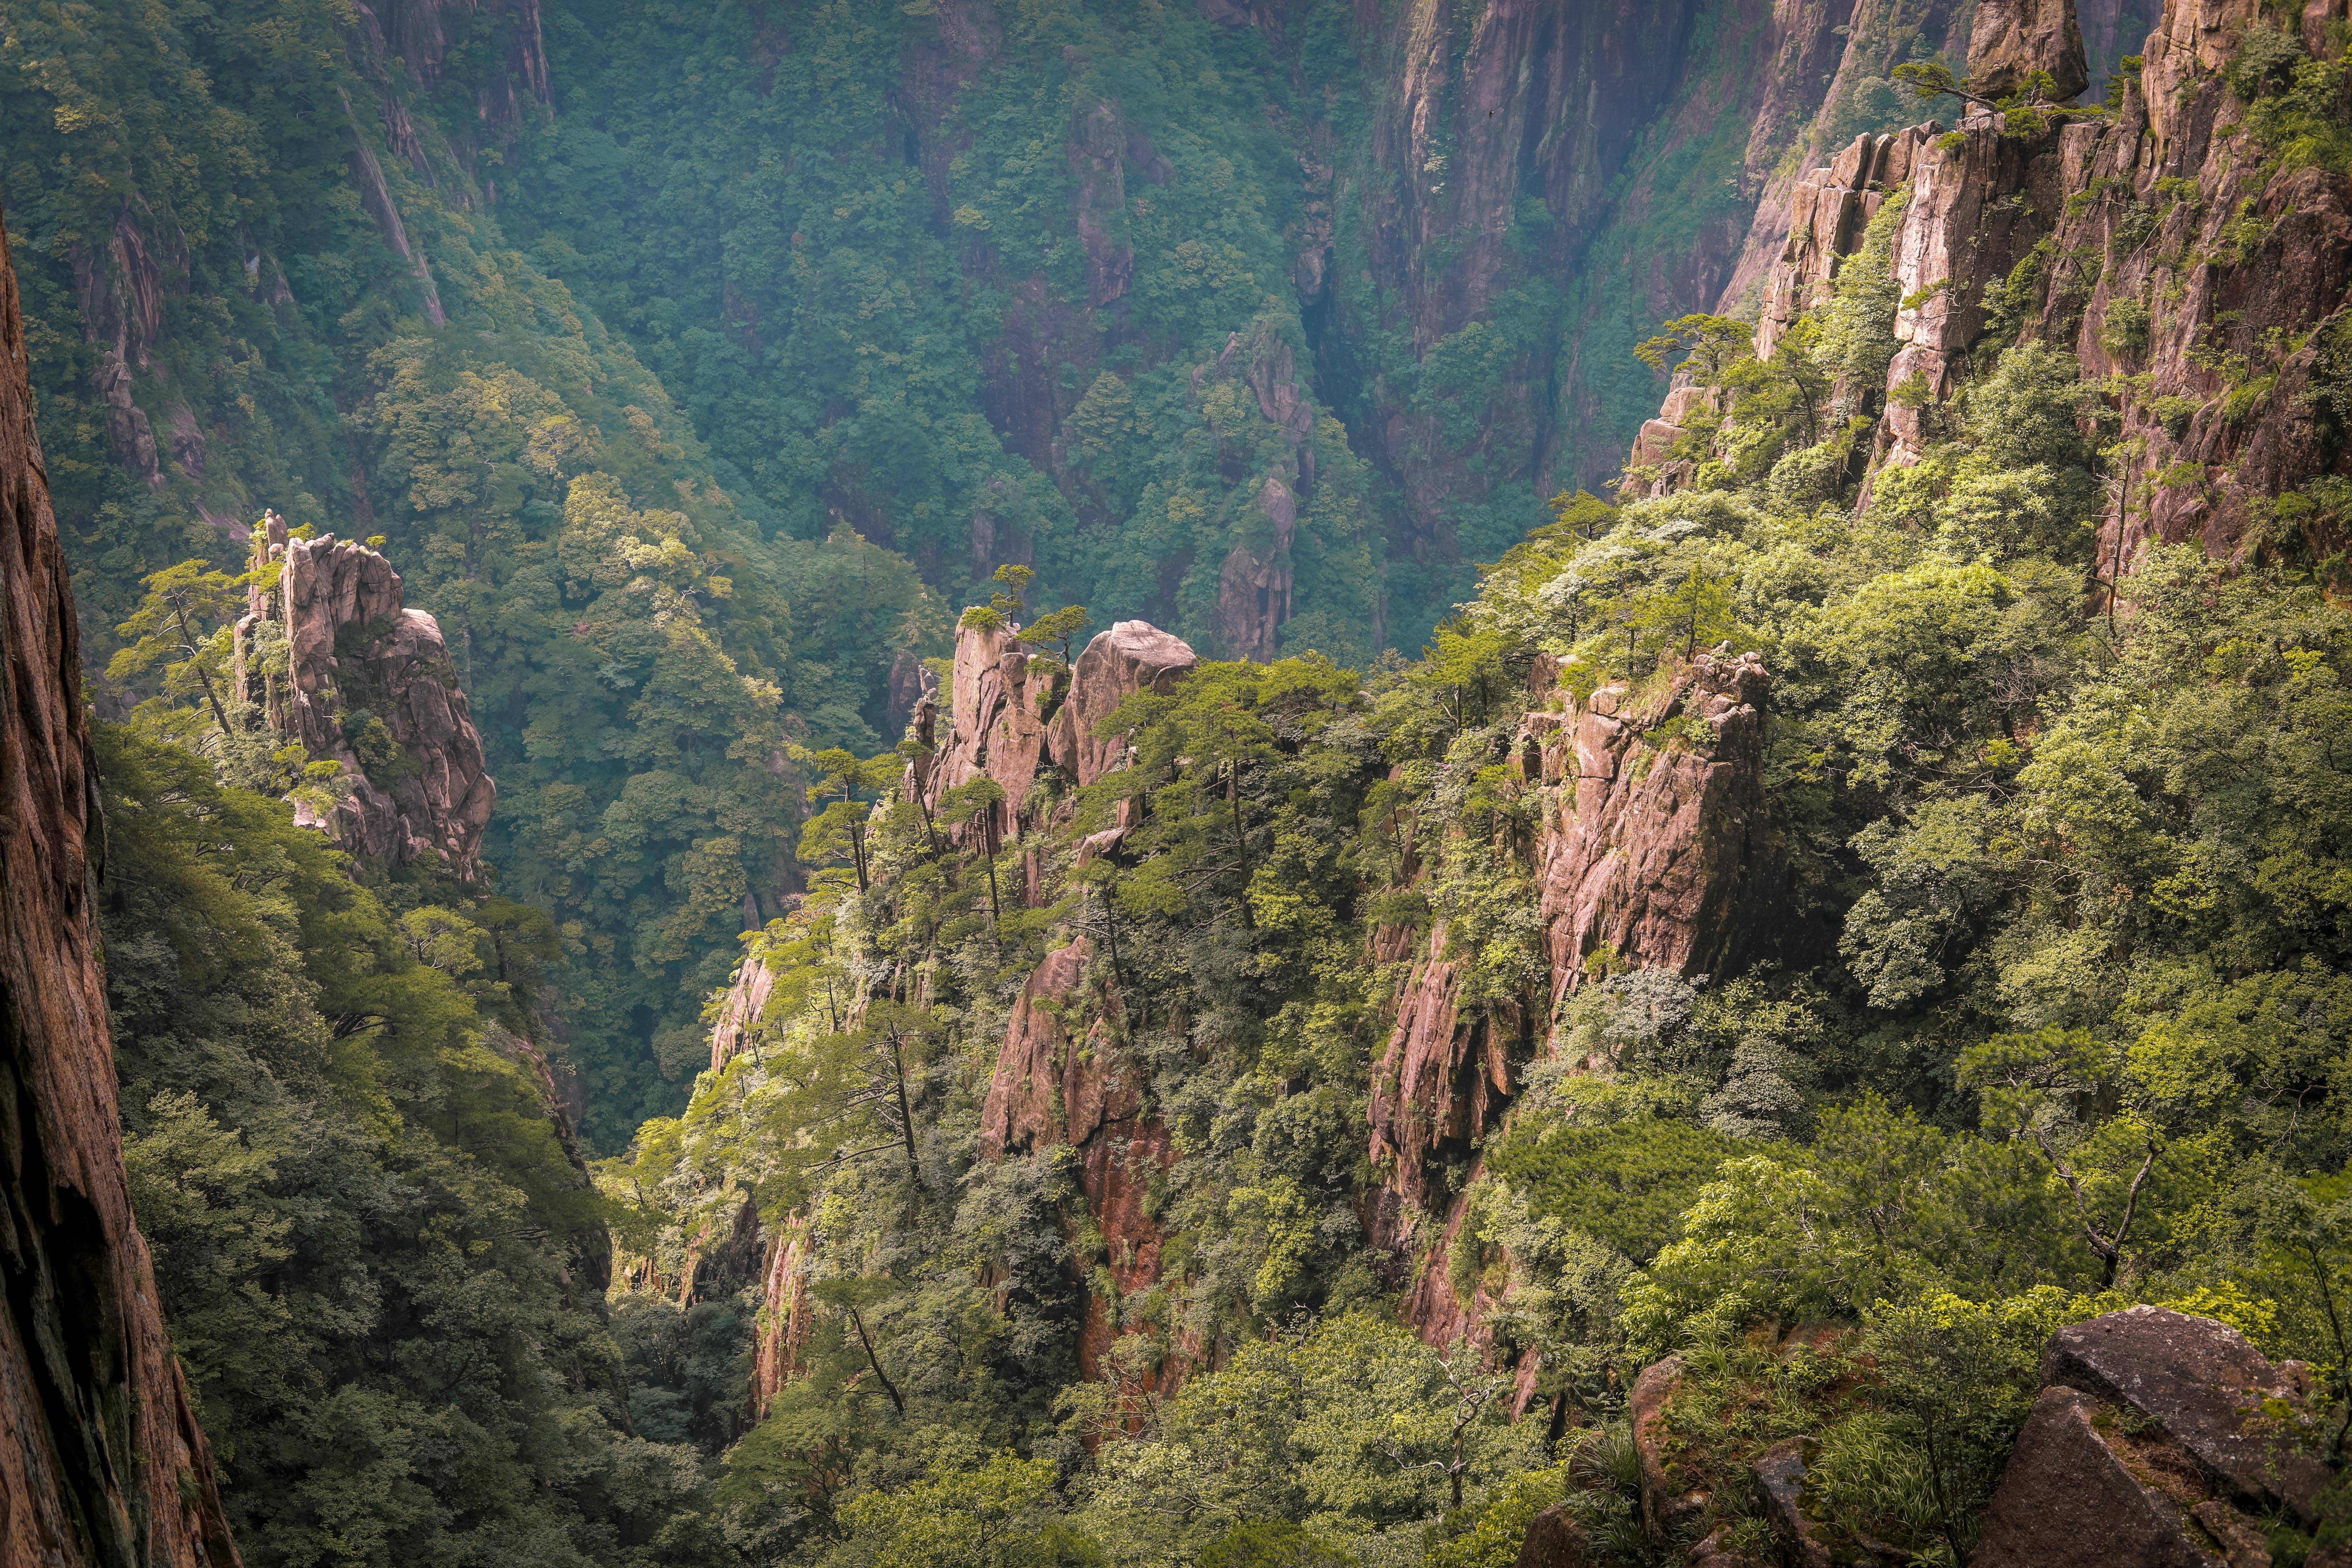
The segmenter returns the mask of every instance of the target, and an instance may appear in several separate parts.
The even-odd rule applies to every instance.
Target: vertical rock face
[[[5,229],[0,227],[0,1552],[10,1563],[234,1565],[238,1558],[222,1513],[209,1449],[165,1336],[146,1247],[134,1226],[122,1162],[109,1026],[89,892],[104,845],[79,683],[78,628],[33,419],[25,342]]]
[[[1788,236],[1768,281],[1756,339],[1758,354],[1768,359],[1795,318],[1825,303],[1842,261],[1859,246],[1864,227],[1877,214],[1890,191],[1909,181],[1916,160],[1936,132],[1931,125],[1889,134],[1857,137],[1830,165],[1814,169],[1799,181],[1790,200]]]
[[[311,758],[340,763],[346,794],[321,820],[298,803],[298,819],[326,828],[347,851],[398,866],[430,849],[461,880],[480,879],[480,843],[496,798],[480,739],[437,623],[428,613],[404,607],[401,579],[384,557],[364,545],[332,539],[292,540],[273,512],[259,546],[284,566],[274,588],[256,587],[236,632],[239,691],[261,708],[271,726],[302,746]]]
[[[2278,170],[2247,128],[2247,103],[2225,76],[2249,27],[2268,25],[2260,0],[2168,0],[2143,47],[2144,68],[2114,113],[2013,137],[1974,121],[1955,134],[1930,124],[1907,132],[1909,199],[1894,242],[1892,274],[1906,301],[1895,317],[1890,393],[1874,440],[1874,465],[1910,464],[1936,439],[1937,412],[1990,327],[1987,290],[2006,286],[2021,336],[2074,354],[2086,378],[2111,378],[2122,426],[2099,542],[2103,575],[2115,576],[2145,541],[2199,542],[2220,556],[2238,553],[2272,498],[2352,468],[2352,447],[2335,437],[2352,381],[2352,339],[2340,313],[2352,296],[2352,184],[2316,168]],[[1757,345],[1767,353],[1860,231],[1819,215],[1836,170],[1790,202],[1791,234],[1769,272]],[[1981,61],[2028,60],[2045,70],[2076,57],[2069,7],[2021,1],[1976,11]],[[1631,494],[1653,493],[1680,481],[1657,462],[1680,430],[1675,393],[1633,453]],[[2347,0],[2313,0],[2285,41],[2325,55]],[[2314,553],[2328,554],[2340,542],[2314,536]],[[2121,26],[2119,7],[2101,10],[2102,26]]]
[[[1754,653],[1733,658],[1701,653],[1677,672],[1663,697],[1634,706],[1623,688],[1603,688],[1557,728],[1528,731],[1520,745],[1538,742],[1544,777],[1567,784],[1538,852],[1540,909],[1555,1000],[1580,982],[1586,960],[1604,947],[1634,963],[1691,974],[1721,972],[1754,931],[1777,893],[1780,853],[1770,827],[1763,783],[1765,706],[1770,679]],[[1679,721],[1679,734],[1656,738]]]
[[[774,976],[763,958],[755,953],[743,960],[721,1000],[713,1021],[710,1071],[719,1071],[745,1048],[773,992]]]
[[[1198,662],[1194,652],[1184,641],[1143,621],[1124,621],[1096,636],[1076,660],[1068,696],[1051,728],[1054,758],[1081,788],[1093,784],[1120,763],[1127,750],[1123,739],[1096,737],[1094,730],[1130,696],[1147,689],[1168,694]]]
[[[2023,90],[2036,72],[2052,78],[2053,100],[2072,100],[2089,84],[2083,38],[2074,0],[1979,0],[1975,10],[1969,53],[1969,80],[1977,90],[1996,99]]]
[[[1174,1162],[1173,1144],[1164,1125],[1144,1111],[1140,1076],[1120,1059],[1122,1005],[1088,939],[1082,937],[1045,957],[1024,985],[983,1102],[981,1134],[982,1152],[992,1160],[1059,1145],[1077,1152],[1081,1190],[1102,1239],[1111,1293],[1091,1295],[1078,1351],[1082,1373],[1094,1378],[1118,1333],[1117,1298],[1157,1280],[1163,1236],[1144,1208],[1151,1179]],[[1064,1019],[1090,1013],[1093,1019],[1076,1038]]]
[[[1548,1020],[1587,973],[1587,961],[1604,947],[1627,964],[1666,968],[1685,975],[1720,972],[1742,955],[1779,891],[1783,861],[1763,790],[1764,715],[1770,679],[1757,658],[1698,654],[1663,689],[1636,705],[1623,688],[1604,688],[1566,711],[1529,711],[1512,752],[1542,795],[1542,820],[1533,855],[1549,992],[1498,1005],[1465,1009],[1458,995],[1458,963],[1441,931],[1433,933],[1406,986],[1370,1094],[1371,1152],[1395,1201],[1379,1206],[1371,1229],[1385,1244],[1402,1245],[1431,1221],[1441,1226],[1406,1297],[1405,1316],[1433,1343],[1480,1333],[1492,1301],[1456,1300],[1444,1264],[1465,1214],[1456,1190],[1464,1172],[1475,1172],[1475,1144],[1505,1122],[1527,1063],[1555,1047]],[[1532,1364],[1522,1369],[1520,1403],[1533,1391]]]
[[[1092,1297],[1079,1348],[1082,1369],[1091,1378],[1118,1331],[1117,1296],[1157,1279],[1162,1235],[1143,1206],[1151,1179],[1175,1158],[1167,1130],[1145,1110],[1141,1076],[1121,1060],[1124,1011],[1112,967],[1082,935],[1045,957],[1023,985],[983,1100],[981,1135],[982,1154],[996,1160],[1064,1145],[1078,1154],[1081,1192],[1105,1245],[1111,1295]],[[1010,807],[1024,798],[1041,770],[1055,769],[1073,786],[1089,785],[1121,763],[1125,743],[1092,731],[1129,697],[1142,690],[1169,692],[1198,661],[1189,645],[1143,621],[1127,621],[1095,636],[1066,679],[1032,674],[1013,634],[967,628],[960,633],[947,731],[910,773],[909,784],[934,804],[950,789],[983,773],[1005,789]],[[718,1019],[720,1034],[751,997],[740,977]],[[782,1322],[783,1276],[773,1276],[768,1294],[770,1318]],[[998,821],[998,831],[1035,832],[1045,822],[1011,816]]]

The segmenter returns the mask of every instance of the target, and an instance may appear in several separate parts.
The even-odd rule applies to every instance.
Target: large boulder
[[[1193,649],[1182,640],[1142,620],[1121,621],[1094,637],[1076,660],[1069,693],[1049,726],[1052,757],[1081,788],[1094,783],[1123,759],[1127,744],[1122,737],[1097,738],[1093,730],[1130,696],[1146,689],[1166,693],[1199,662]]]
[[[2060,1330],[2044,1351],[2043,1386],[1986,1513],[1973,1568],[2269,1568],[2260,1518],[2281,1509],[2305,1522],[2329,1472],[2290,1440],[2306,1389],[2302,1367],[2273,1365],[2231,1328],[2212,1321],[2143,1305]]]
[[[1783,1562],[1796,1568],[1832,1568],[1832,1553],[1819,1538],[1819,1527],[1803,1512],[1802,1497],[1806,1478],[1803,1437],[1792,1436],[1769,1447],[1751,1463],[1757,1506],[1771,1529]]]
[[[1975,1568],[2240,1568],[2238,1560],[2206,1521],[2229,1524],[2234,1511],[2214,1503],[2194,1471],[2160,1436],[2144,1441],[2126,1436],[2112,1407],[2080,1391],[2061,1386],[2043,1390],[2022,1432],[1988,1514],[1972,1563]]]
[[[2071,1387],[2154,1421],[2217,1483],[2261,1508],[2284,1507],[2307,1521],[2315,1499],[2332,1478],[2318,1459],[2291,1448],[2280,1432],[2253,1419],[2270,1401],[2299,1402],[2307,1394],[2298,1366],[2275,1367],[2236,1330],[2216,1321],[2151,1306],[2138,1306],[2057,1331],[2045,1351],[2041,1375],[2045,1385]]]

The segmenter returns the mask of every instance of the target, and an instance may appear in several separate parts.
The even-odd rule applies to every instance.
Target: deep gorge
[[[0,399],[9,701],[0,711],[9,1312],[0,1397],[26,1461],[0,1474],[11,1562],[1371,1564],[2331,1563],[2352,1552],[2346,679],[2352,100],[2341,0],[1680,0],[1661,6],[1532,0],[917,0],[903,5],[546,0],[0,5],[0,196],[14,265]]]

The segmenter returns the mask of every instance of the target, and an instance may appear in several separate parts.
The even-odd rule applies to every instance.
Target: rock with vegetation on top
[[[2329,1478],[2323,1465],[2291,1443],[2295,1415],[2306,1394],[2304,1367],[2273,1365],[2231,1327],[2209,1320],[2141,1305],[2059,1330],[2044,1352],[2042,1390],[1990,1502],[1972,1563],[1978,1568],[2251,1568],[2270,1563],[2260,1519],[2277,1510],[2307,1525],[2315,1496]]]
[[[401,577],[385,557],[365,545],[332,538],[291,539],[282,520],[271,513],[257,546],[283,567],[273,587],[256,586],[236,632],[238,689],[263,710],[268,722],[316,760],[340,763],[339,800],[322,816],[298,800],[298,817],[328,830],[345,849],[387,866],[403,865],[429,850],[461,881],[481,877],[480,848],[497,793],[457,672],[435,616],[404,605]]]

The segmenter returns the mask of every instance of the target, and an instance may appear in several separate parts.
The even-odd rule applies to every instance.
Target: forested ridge
[[[2352,779],[2344,552],[2352,468],[2352,21],[2338,4],[1879,0],[1825,5],[968,1],[698,6],[595,0],[0,5],[0,184],[94,720],[92,870],[129,1188],[179,1364],[238,1552],[252,1563],[1487,1565],[2030,1563],[2061,1526],[2112,1560],[2339,1565],[2352,1549]]]

